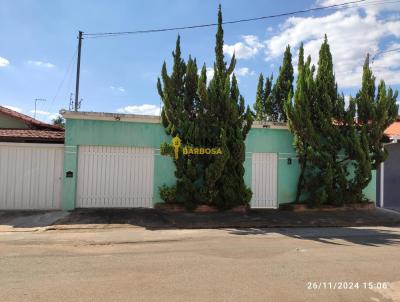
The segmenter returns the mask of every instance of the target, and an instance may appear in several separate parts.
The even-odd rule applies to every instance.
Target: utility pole
[[[83,31],[79,31],[78,36],[78,46],[77,65],[76,80],[75,99],[75,103],[74,110],[77,111],[78,111],[79,105],[79,93],[80,75],[80,64],[81,54],[81,50],[83,35]]]

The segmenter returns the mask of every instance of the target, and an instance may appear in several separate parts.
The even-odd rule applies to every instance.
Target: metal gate
[[[59,209],[61,206],[61,198],[63,167],[64,145],[46,144],[16,143],[0,143],[0,209]]]
[[[152,207],[153,193],[154,149],[148,148],[126,147],[96,146],[79,146],[78,156],[77,197],[76,207],[81,208],[93,207],[102,208],[108,208],[115,207],[119,208],[140,207]]]
[[[277,208],[277,153],[252,153],[252,191],[253,193],[251,203],[251,208]]]

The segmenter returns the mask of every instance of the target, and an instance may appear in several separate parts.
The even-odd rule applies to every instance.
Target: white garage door
[[[252,190],[253,194],[251,202],[251,208],[277,208],[277,153],[253,153],[252,158]]]
[[[0,143],[0,209],[59,209],[61,205],[64,145],[46,144],[16,143]]]
[[[84,208],[91,207],[105,207],[109,208],[114,207],[124,208],[133,207],[152,207],[153,187],[154,149],[148,148],[122,147],[96,146],[79,146],[78,156],[77,195],[77,202],[76,207]]]

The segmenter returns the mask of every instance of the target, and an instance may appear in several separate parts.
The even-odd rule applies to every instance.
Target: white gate
[[[64,145],[46,144],[16,143],[0,143],[0,209],[59,209],[61,205],[61,199],[63,168]]]
[[[251,208],[277,208],[277,153],[252,153],[252,191],[253,193],[251,203]]]
[[[136,207],[152,207],[153,189],[154,149],[148,148],[124,147],[96,146],[79,146],[78,156],[77,195],[76,207],[85,208],[89,207],[106,208],[117,207],[121,208]]]

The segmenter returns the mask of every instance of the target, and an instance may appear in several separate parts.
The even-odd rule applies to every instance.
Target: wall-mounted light
[[[292,164],[292,159],[290,158],[287,159],[287,164],[290,165]]]

